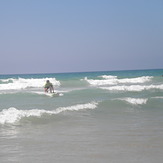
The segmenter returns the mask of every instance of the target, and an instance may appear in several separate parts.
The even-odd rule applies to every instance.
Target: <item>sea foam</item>
[[[103,78],[106,79],[117,79],[117,76],[107,75],[101,75],[103,76],[98,76]]]
[[[146,99],[140,98],[133,98],[127,97],[129,98],[120,98],[119,100],[125,101],[131,104],[136,105],[147,104],[145,103],[149,100],[145,98]]]
[[[51,93],[47,92],[49,93],[45,92],[39,92],[37,91],[33,92],[34,91],[30,92],[34,94],[42,95],[50,97],[63,96],[64,94],[60,92],[62,91],[58,92],[60,91],[55,91],[55,93]]]
[[[159,89],[163,90],[161,89],[163,89],[163,84],[159,85],[132,85],[128,86],[124,85],[116,86],[105,87],[101,87],[99,88],[111,91],[133,91],[138,92],[146,90]]]
[[[148,76],[144,76],[135,78],[130,78],[118,79],[117,76],[112,76],[102,75],[104,76],[99,76],[103,78],[104,79],[88,79],[86,76],[84,80],[88,82],[91,85],[95,86],[110,85],[125,84],[135,84],[149,82],[153,77]]]
[[[1,79],[2,84],[0,84],[0,90],[19,90],[29,88],[42,88],[44,85],[46,81],[46,80],[50,80],[53,85],[56,86],[60,86],[60,82],[58,81],[54,78],[48,78],[32,79],[34,78],[28,79],[21,78],[15,79],[12,78],[8,79]],[[10,83],[5,83],[8,82]]]
[[[80,104],[75,105],[66,107],[60,107],[56,109],[51,111],[47,110],[34,109],[28,110],[20,110],[13,107],[9,108],[10,109],[5,109],[0,112],[0,124],[10,123],[11,124],[17,122],[23,118],[26,117],[31,117],[29,116],[36,117],[40,117],[44,114],[55,115],[53,114],[58,114],[65,111],[77,111],[85,109],[95,109],[97,107],[98,103],[94,102],[90,102],[92,103]]]

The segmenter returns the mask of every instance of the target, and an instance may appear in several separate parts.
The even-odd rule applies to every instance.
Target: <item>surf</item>
[[[0,91],[5,90],[21,90],[31,88],[42,88],[45,84],[46,80],[50,80],[54,86],[59,86],[61,85],[60,81],[59,81],[54,78],[28,78],[30,79],[21,78],[13,79],[15,78],[10,78],[8,79],[0,79],[1,82],[0,87]]]
[[[23,110],[12,107],[8,109],[3,109],[0,113],[0,124],[2,124],[2,125],[7,123],[8,124],[12,124],[20,121],[21,119],[30,117],[34,117],[41,118],[44,114],[51,115],[56,115],[62,112],[69,111],[78,111],[88,109],[95,109],[97,107],[98,103],[96,102],[92,102],[88,103],[82,104],[71,105],[73,106],[61,107],[56,108],[58,109],[53,110],[37,109]]]
[[[83,79],[86,81],[91,85],[95,86],[110,85],[126,84],[132,84],[145,83],[151,81],[151,79],[154,77],[149,76],[145,76],[133,78],[128,78],[118,79],[118,77],[116,76],[111,76],[104,75],[99,77],[103,78],[101,79],[89,79],[86,77]]]

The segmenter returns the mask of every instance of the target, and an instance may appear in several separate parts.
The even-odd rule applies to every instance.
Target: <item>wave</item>
[[[127,85],[118,86],[104,87],[99,87],[99,88],[111,91],[133,91],[138,92],[146,90],[157,89],[161,89],[162,91],[163,87],[163,84],[159,85],[147,85],[149,86],[145,85],[135,85],[125,86]]]
[[[32,79],[34,78],[28,79],[20,78],[16,79],[10,78],[8,79],[2,79],[0,80],[2,83],[0,85],[0,90],[19,90],[29,88],[42,88],[44,85],[46,81],[46,80],[50,80],[53,85],[56,86],[60,86],[60,82],[58,81],[54,78],[48,78]],[[7,82],[9,83],[6,83]]]
[[[117,79],[117,76],[107,75],[101,75],[103,76],[98,76],[103,78],[106,79]]]
[[[146,104],[148,100],[149,99],[144,98],[146,99],[140,98],[132,98],[129,97],[125,98],[119,98],[119,100],[125,101],[131,104],[135,105],[139,105]]]
[[[90,102],[92,103],[83,104],[79,104],[71,106],[65,107],[60,107],[55,110],[50,111],[48,110],[41,110],[37,109],[27,110],[20,110],[13,107],[9,108],[10,109],[5,109],[0,112],[0,124],[4,124],[7,123],[11,124],[19,121],[23,118],[26,117],[40,117],[44,114],[53,115],[58,114],[65,111],[77,111],[85,109],[95,109],[97,107],[98,103],[94,102]]]
[[[163,96],[157,96],[155,97],[151,97],[154,99],[163,99]]]
[[[150,76],[146,76],[134,78],[130,78],[118,79],[117,76],[112,76],[102,75],[104,76],[99,76],[105,79],[104,80],[102,79],[94,80],[96,79],[88,79],[86,76],[84,80],[88,82],[91,85],[95,86],[110,85],[125,84],[132,84],[143,83],[151,81],[152,78],[154,78]]]
[[[9,79],[0,79],[1,82],[4,83],[11,82],[15,79],[11,78],[7,78]]]

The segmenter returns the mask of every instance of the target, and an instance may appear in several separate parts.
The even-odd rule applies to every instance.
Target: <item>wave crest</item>
[[[135,78],[130,78],[118,79],[117,76],[112,76],[102,75],[104,76],[100,76],[105,79],[93,80],[95,79],[88,79],[87,76],[84,80],[88,82],[91,85],[95,86],[110,85],[125,84],[133,84],[149,82],[153,77],[148,76],[144,76]]]
[[[161,89],[162,91],[163,87],[163,83],[162,85],[147,85],[149,86],[143,85],[135,85],[125,86],[127,85],[117,86],[105,87],[101,87],[99,88],[107,90],[112,91],[133,91],[138,92],[146,90],[155,89]]]
[[[60,107],[55,110],[50,111],[48,110],[33,109],[31,110],[19,110],[13,107],[8,109],[5,109],[0,112],[0,124],[10,123],[11,124],[16,122],[20,120],[25,117],[29,117],[31,116],[36,117],[40,117],[44,114],[50,114],[48,115],[58,114],[65,111],[77,111],[85,109],[95,109],[97,107],[98,103],[94,102],[90,102],[92,103],[83,104],[79,104],[71,106],[65,107]]]
[[[125,101],[131,104],[135,105],[139,105],[146,104],[148,100],[148,99],[137,98],[133,98],[127,97],[129,98],[120,98],[120,100]]]
[[[46,80],[50,80],[54,86],[60,86],[60,82],[58,81],[54,78],[48,78],[32,79],[34,78],[28,79],[21,78],[15,79],[12,78],[8,79],[1,79],[1,82],[3,82],[3,84],[0,84],[0,90],[19,90],[29,88],[42,88],[45,84]],[[6,83],[7,82],[9,83]]]

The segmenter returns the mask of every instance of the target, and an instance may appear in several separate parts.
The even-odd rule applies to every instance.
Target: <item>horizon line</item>
[[[64,74],[68,73],[66,74],[71,73],[84,73],[99,72],[108,72],[123,71],[139,71],[143,70],[141,71],[146,70],[163,70],[163,68],[149,68],[151,69],[146,68],[144,69],[128,69],[114,70],[99,70],[85,71],[76,71],[62,72],[52,72],[38,73],[15,73],[7,74],[9,73],[5,74],[0,74],[1,75],[7,75],[5,76],[12,75],[38,75],[41,74],[39,75],[44,74]]]

